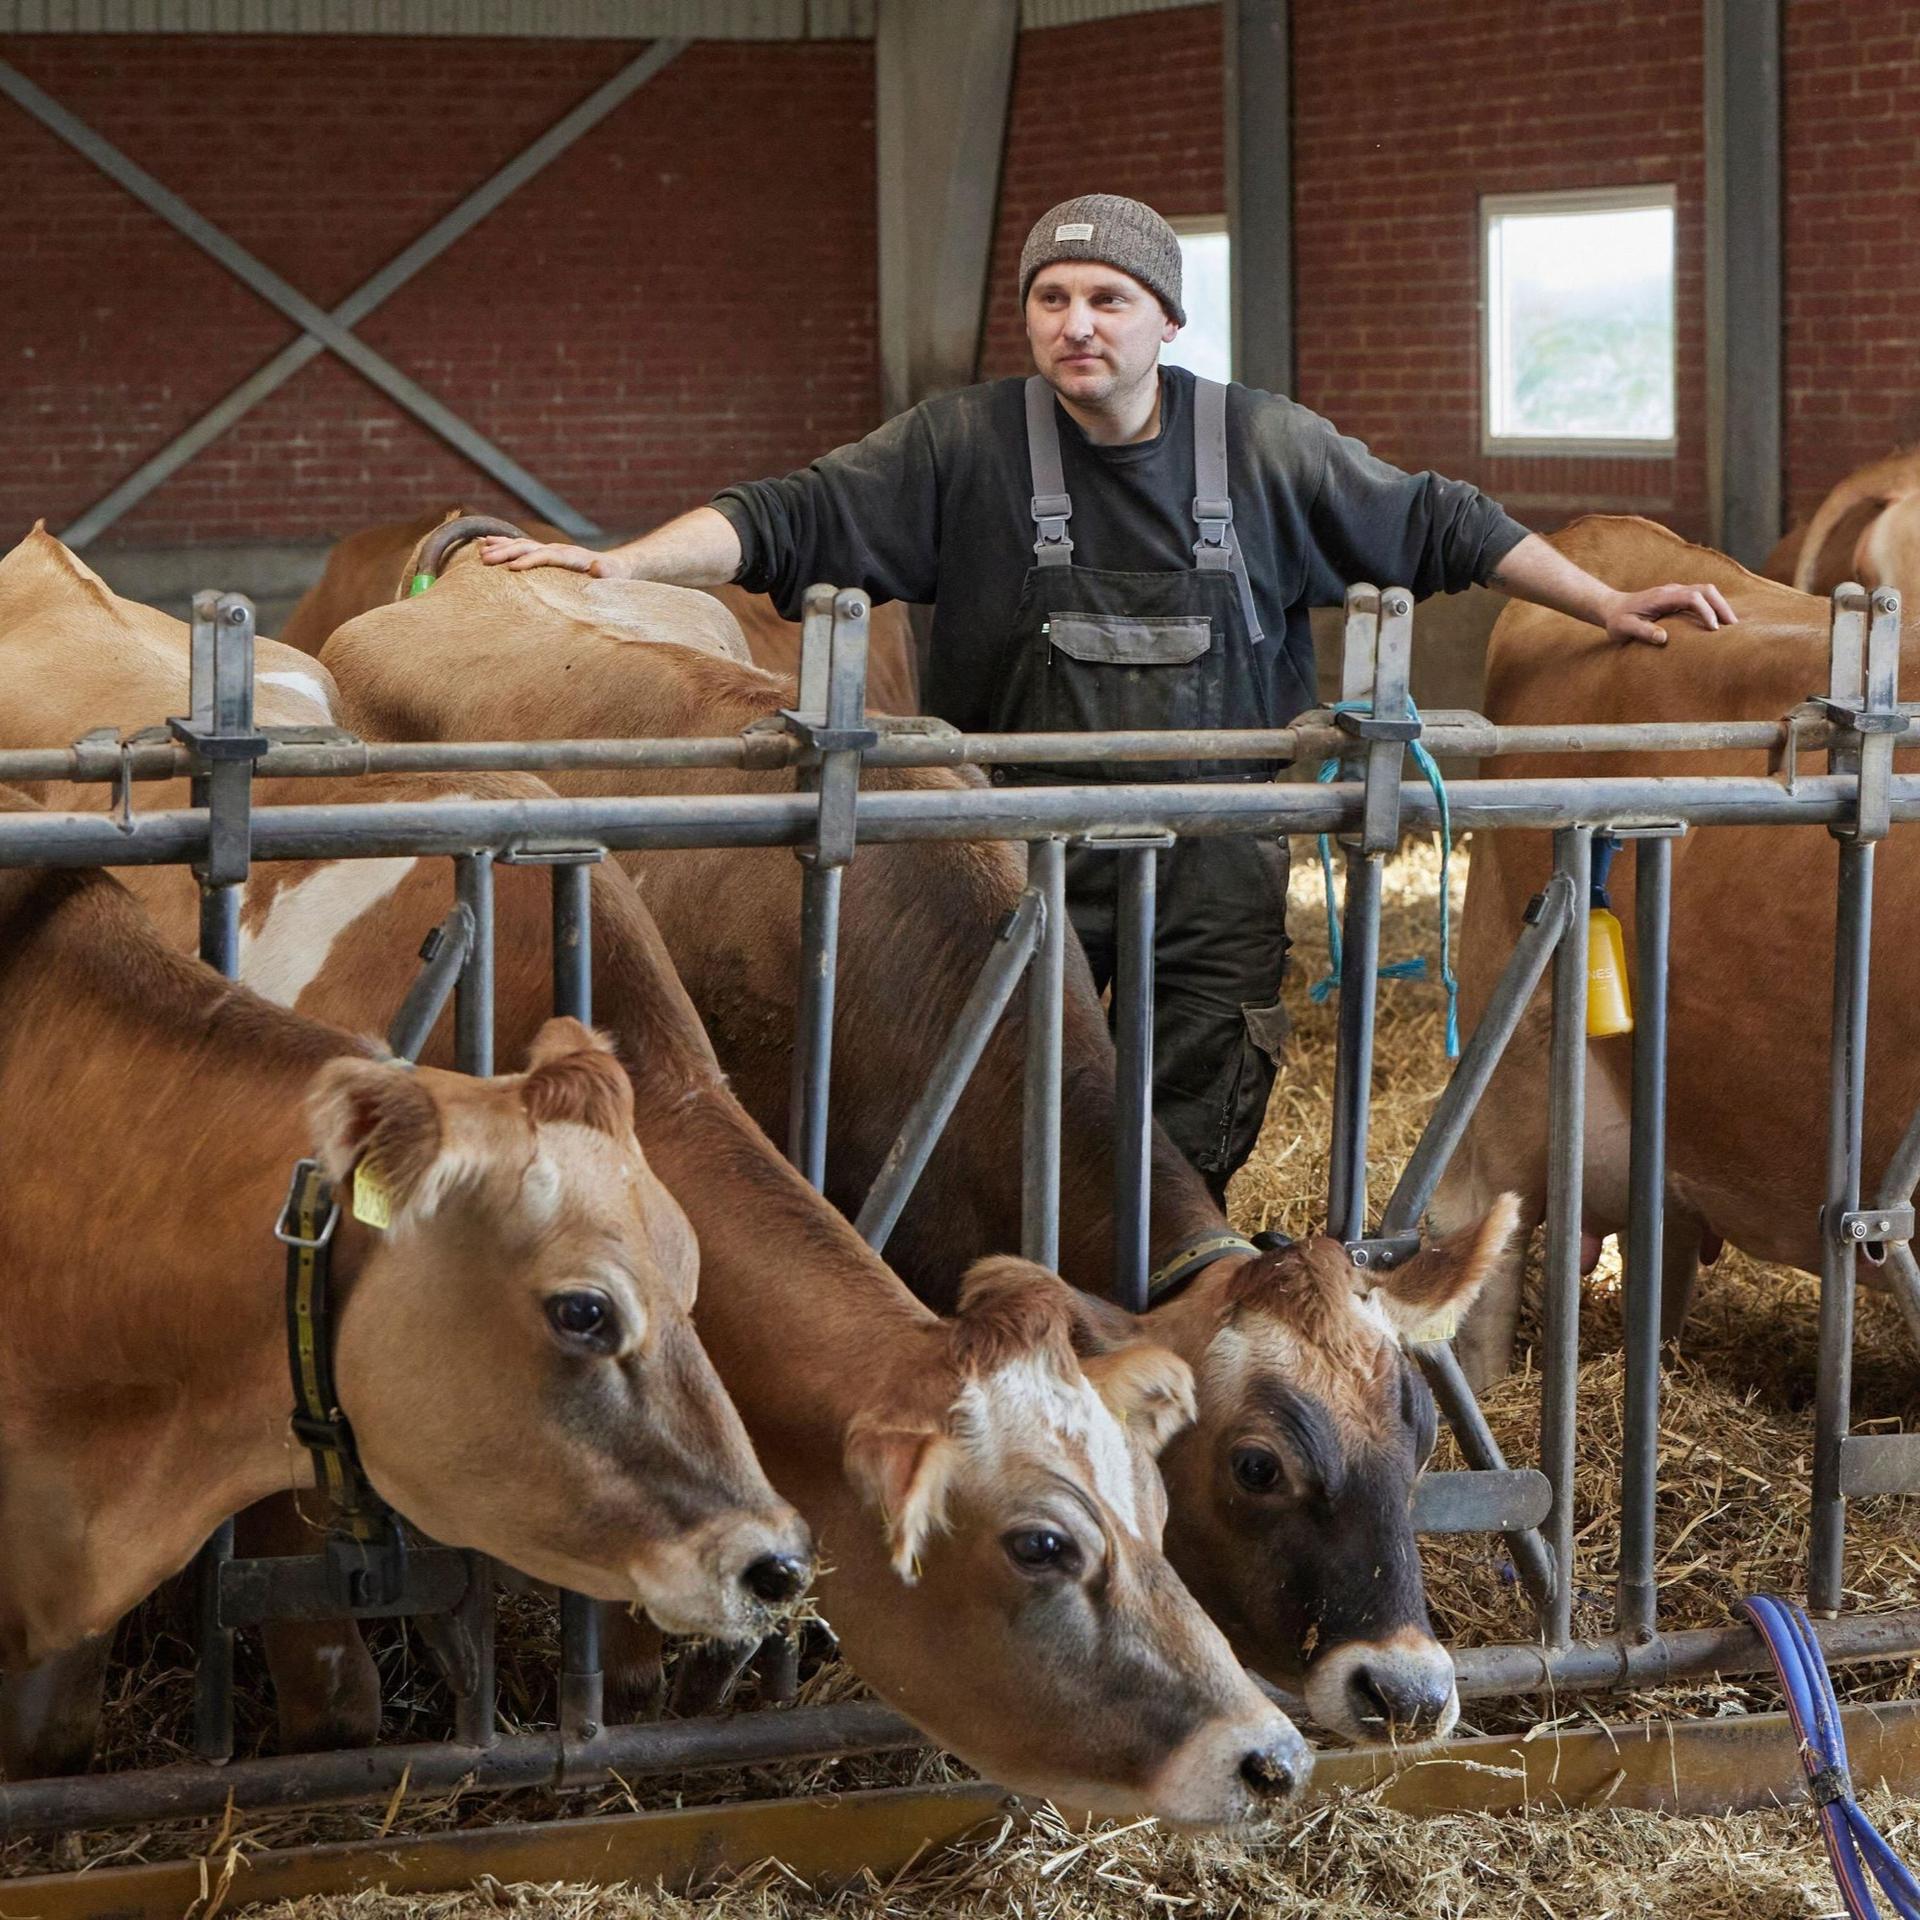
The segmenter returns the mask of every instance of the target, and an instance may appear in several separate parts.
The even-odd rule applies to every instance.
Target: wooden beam
[[[590,537],[600,529],[500,448],[234,240],[13,67],[0,60],[0,91],[222,266],[251,291],[281,311],[510,492],[577,537]],[[102,528],[104,501],[68,531],[81,546]],[[247,406],[259,397],[251,381],[236,392],[248,395]],[[628,76],[639,70],[638,60],[626,70]],[[653,59],[652,49],[640,61]]]
[[[889,415],[975,377],[985,305],[1019,14],[1018,0],[974,0],[962,7],[945,0],[878,0],[875,28],[880,333],[883,407]],[[992,290],[1012,300],[1014,288]]]
[[[1225,133],[1234,374],[1249,385],[1291,395],[1295,385],[1293,231],[1292,204],[1290,0],[1224,0]]]
[[[1703,22],[1706,198],[1707,467],[1710,541],[1750,567],[1760,564],[1782,530],[1782,168],[1781,17],[1779,0],[1705,0]]]
[[[412,1894],[453,1891],[479,1882],[662,1883],[680,1891],[773,1857],[811,1885],[845,1883],[863,1871],[894,1874],[928,1851],[992,1832],[1019,1804],[990,1784],[940,1789],[893,1789],[463,1830],[411,1838],[375,1840],[13,1879],[0,1885],[0,1920],[98,1920],[173,1920],[195,1901],[220,1893],[220,1906],[376,1889]],[[1316,1755],[1312,1797],[1374,1789],[1377,1804],[1410,1813],[1534,1811],[1606,1805],[1677,1814],[1726,1813],[1805,1799],[1806,1781],[1791,1721],[1780,1714],[1584,1726],[1524,1740],[1495,1735],[1448,1742],[1425,1752],[1335,1752]],[[1842,1708],[1855,1786],[1910,1792],[1920,1784],[1920,1701]]]

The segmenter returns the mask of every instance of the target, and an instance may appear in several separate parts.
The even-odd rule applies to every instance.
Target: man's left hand
[[[1666,629],[1657,622],[1667,616],[1681,614],[1709,631],[1737,623],[1737,617],[1722,591],[1711,583],[1692,585],[1672,583],[1632,593],[1616,593],[1607,607],[1604,626],[1609,638],[1618,643],[1636,643],[1664,646],[1669,638]]]

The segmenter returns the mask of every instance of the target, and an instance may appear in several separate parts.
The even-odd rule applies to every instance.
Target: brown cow
[[[1849,579],[1870,588],[1892,585],[1910,600],[1920,591],[1920,448],[1911,448],[1860,469],[1836,484],[1808,522],[1791,530],[1772,550],[1761,570],[1766,577],[1793,585],[1797,590],[1826,596]]]
[[[542,1028],[525,1074],[481,1080],[391,1062],[338,1028],[275,1007],[171,950],[112,878],[16,869],[0,873],[4,1003],[0,1008],[0,1133],[10,1174],[0,1233],[0,1667],[11,1679],[109,1630],[121,1614],[186,1561],[222,1517],[278,1489],[314,1485],[311,1459],[289,1443],[283,1255],[271,1231],[297,1157],[311,1150],[337,1185],[378,1165],[392,1205],[384,1231],[343,1216],[334,1237],[337,1383],[368,1478],[388,1503],[437,1537],[608,1599],[638,1602],[679,1631],[738,1634],[800,1591],[810,1551],[804,1526],[770,1488],[688,1322],[697,1259],[688,1223],[651,1174],[632,1134],[629,1084],[604,1044],[571,1020]],[[77,1147],[74,1128],[90,1114],[113,1130],[99,1152]]]
[[[1702,1239],[1726,1238],[1761,1259],[1817,1269],[1824,1170],[1836,849],[1823,827],[1696,828],[1674,845],[1670,991],[1668,1308],[1683,1313]],[[1581,622],[1515,602],[1502,615],[1491,638],[1485,711],[1500,724],[1778,718],[1828,682],[1828,607],[1640,519],[1587,517],[1552,537],[1557,548],[1613,585],[1629,590],[1677,576],[1716,581],[1734,605],[1740,624],[1717,634],[1672,621],[1666,648],[1622,652]],[[1439,1226],[1470,1219],[1494,1191],[1518,1191],[1525,1225],[1541,1217],[1545,1192],[1547,998],[1545,988],[1522,1022],[1431,1207]],[[1877,1179],[1920,1095],[1920,1054],[1901,1040],[1913,1003],[1907,980],[1920,945],[1920,887],[1905,884],[1916,837],[1904,826],[1879,851],[1873,938],[1874,1069],[1869,1077],[1865,1169]],[[1476,835],[1461,943],[1463,1018],[1477,1020],[1519,927],[1527,900],[1551,871],[1548,835],[1505,830]],[[1631,1040],[1623,1035],[1588,1045],[1585,1218],[1588,1259],[1625,1221]],[[1763,754],[1508,755],[1486,763],[1489,776],[1762,774]],[[1462,1363],[1482,1384],[1505,1372],[1511,1347],[1518,1275],[1504,1275],[1460,1333]],[[1632,944],[1633,875],[1628,859],[1614,868],[1613,898]],[[1911,624],[1902,648],[1908,684],[1920,668]]]
[[[1039,1268],[1002,1260],[970,1276],[955,1320],[929,1314],[777,1154],[732,1098],[644,908],[611,868],[593,875],[596,1020],[617,1039],[633,1089],[633,1125],[662,1178],[682,1196],[702,1249],[699,1328],[784,1486],[823,1541],[822,1603],[855,1669],[939,1739],[1001,1781],[1088,1807],[1208,1823],[1264,1812],[1303,1778],[1308,1758],[1295,1730],[1255,1690],[1160,1553],[1165,1502],[1152,1457],[1191,1414],[1191,1373],[1164,1349],[1080,1323],[1077,1296]],[[447,863],[404,860],[282,864],[255,872],[242,922],[242,973],[303,1010],[370,1025],[386,1019],[410,982],[419,934],[451,906]],[[182,703],[186,636],[175,622],[171,649],[123,646],[71,563],[64,645],[40,657],[60,660],[74,707],[124,726]],[[537,1035],[550,995],[550,913],[542,874],[508,866],[497,875],[498,1044],[508,1058]],[[356,783],[262,782],[262,802],[445,796],[532,798],[550,791],[529,778],[405,778]],[[182,870],[151,869],[136,882],[177,941],[193,939],[195,890]],[[308,1661],[340,1660],[339,1637],[318,1645],[307,1635]]]
[[[1340,1312],[1328,1311],[1292,1261],[1241,1256],[1216,1261],[1150,1323],[1193,1366],[1202,1386],[1199,1425],[1169,1452],[1166,1470],[1183,1495],[1171,1539],[1183,1577],[1207,1596],[1244,1659],[1276,1680],[1303,1680],[1316,1718],[1354,1740],[1444,1731],[1457,1713],[1451,1662],[1431,1635],[1407,1506],[1432,1441],[1433,1407],[1389,1325],[1402,1278],[1370,1283],[1349,1267]],[[432,596],[349,622],[324,650],[355,725],[375,738],[731,735],[783,705],[788,692],[769,676],[684,649],[567,645],[568,674],[546,670],[563,638],[515,574],[455,552]],[[991,843],[924,842],[864,847],[845,877],[828,1167],[831,1198],[855,1211],[1024,879],[1021,850]],[[798,956],[798,871],[784,849],[729,849],[627,858],[738,1095],[764,1127],[783,1129]],[[887,1249],[921,1297],[946,1305],[973,1258],[1020,1244],[1018,1126],[1025,1030],[1016,1011],[989,1047]],[[1061,1270],[1081,1287],[1104,1289],[1112,1268],[1113,1049],[1078,945],[1070,942]],[[1226,1232],[1203,1182],[1162,1135],[1155,1135],[1155,1259]],[[792,789],[792,773],[561,775],[566,791],[616,793]],[[974,776],[926,770],[868,773],[869,785],[940,792],[960,791]],[[1499,1235],[1473,1235],[1480,1259],[1445,1264],[1464,1301]],[[1273,1377],[1293,1377],[1310,1416],[1261,1389]],[[1305,1447],[1301,1419],[1340,1446]]]
[[[428,532],[467,511],[455,505],[441,515],[378,525],[344,537],[329,553],[322,577],[295,605],[279,636],[285,644],[317,656],[334,630],[356,616],[404,595],[413,577],[408,562]],[[702,623],[697,612],[689,616],[699,633],[684,642],[725,651],[745,645],[739,656],[788,679],[798,676],[801,628],[782,617],[766,596],[729,585],[703,590],[732,613],[741,633],[733,636],[720,622]],[[874,711],[908,715],[918,710],[916,655],[906,609],[895,602],[875,607],[869,626],[868,705]],[[656,637],[681,638],[671,609],[663,613],[658,592],[647,583],[601,582],[579,600],[616,626],[626,625],[637,608],[649,615]],[[566,533],[536,519],[519,522],[530,537],[551,542],[568,542]]]

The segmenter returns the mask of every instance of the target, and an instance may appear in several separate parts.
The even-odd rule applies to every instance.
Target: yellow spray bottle
[[[1598,834],[1593,841],[1587,940],[1588,958],[1587,1034],[1591,1037],[1604,1037],[1632,1032],[1633,1025],[1622,928],[1611,908],[1607,882],[1620,842],[1611,834]]]

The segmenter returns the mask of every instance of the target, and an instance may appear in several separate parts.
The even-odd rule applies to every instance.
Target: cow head
[[[342,1230],[356,1249],[336,1340],[337,1387],[372,1483],[387,1501],[437,1540],[484,1551],[529,1574],[602,1599],[638,1602],[667,1630],[739,1638],[761,1632],[810,1576],[807,1527],[770,1487],[691,1323],[698,1251],[684,1214],[652,1175],[633,1135],[630,1083],[604,1042],[574,1021],[555,1019],[542,1028],[525,1074],[485,1080],[367,1059],[333,1060],[318,1075],[308,1104],[321,1166],[346,1198],[350,1178],[384,1199],[385,1226]]]
[[[991,1778],[1103,1813],[1153,1813],[1184,1823],[1215,1824],[1261,1817],[1292,1796],[1310,1761],[1297,1731],[1250,1682],[1220,1634],[1174,1575],[1161,1550],[1166,1500],[1153,1463],[1163,1444],[1192,1418],[1192,1377],[1185,1363],[1161,1347],[1133,1341],[1079,1363],[1072,1344],[1078,1297],[1052,1274],[1020,1260],[984,1261],[967,1276],[957,1318],[923,1325],[924,1348],[877,1396],[847,1437],[846,1468],[882,1521],[889,1569],[831,1597],[832,1618],[859,1670],[896,1704]]]
[[[1504,1195],[1482,1221],[1387,1272],[1356,1269],[1339,1242],[1323,1237],[1239,1263],[1218,1263],[1147,1322],[1196,1359],[1199,1416],[1161,1458],[1169,1499],[1168,1553],[1248,1665],[1275,1681],[1301,1685],[1314,1719],[1359,1744],[1442,1737],[1459,1716],[1452,1663],[1431,1632],[1410,1508],[1413,1486],[1435,1446],[1438,1419],[1431,1395],[1401,1342],[1468,1305],[1514,1231],[1516,1203]]]

